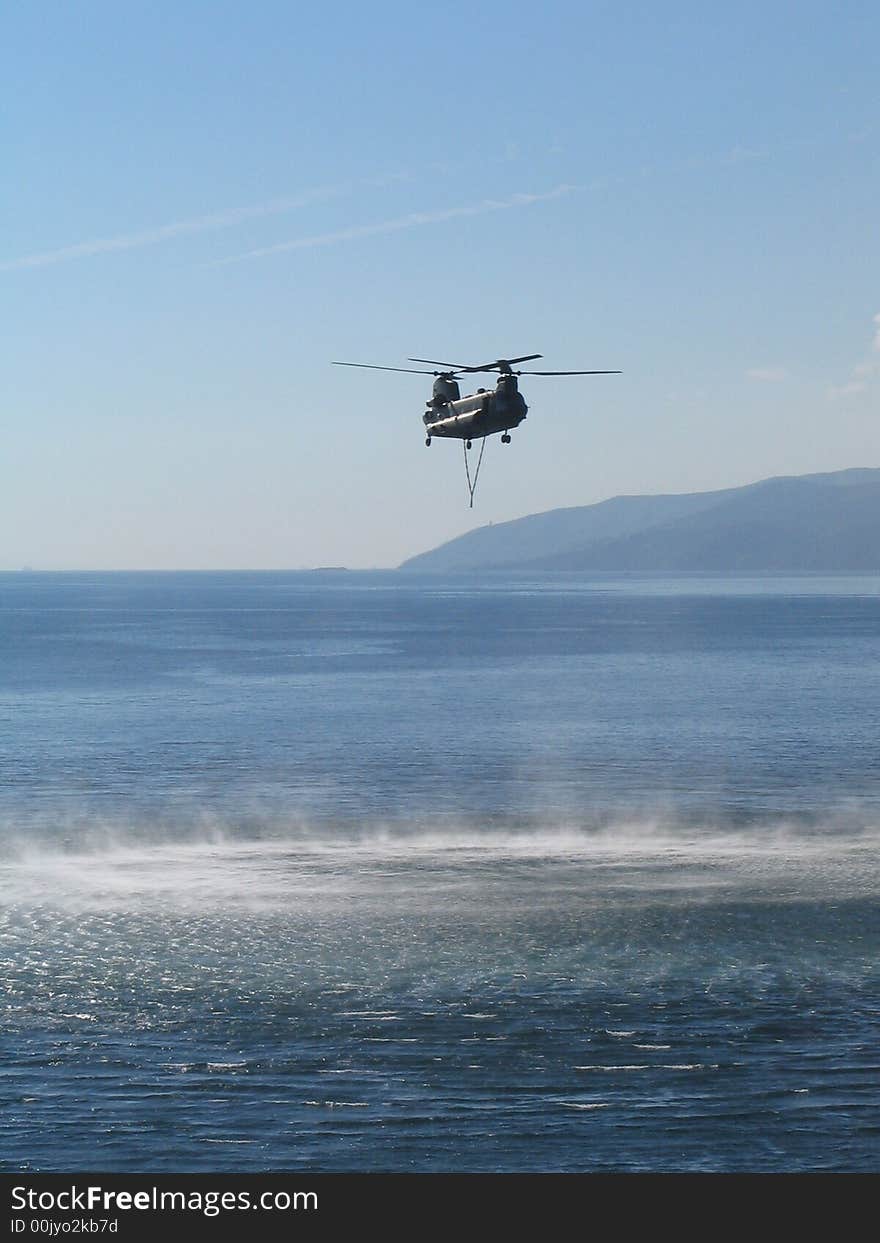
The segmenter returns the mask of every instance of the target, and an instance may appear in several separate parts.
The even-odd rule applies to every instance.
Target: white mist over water
[[[500,890],[528,891],[528,900],[542,907],[556,887],[579,886],[587,900],[607,903],[706,900],[712,894],[745,898],[774,893],[780,898],[822,894],[826,898],[880,893],[880,826],[857,821],[850,810],[837,819],[810,826],[788,820],[737,828],[673,824],[663,820],[610,822],[587,829],[575,826],[499,828],[374,826],[346,832],[299,822],[293,826],[271,825],[265,836],[246,839],[215,821],[174,841],[164,832],[153,841],[142,826],[104,824],[62,849],[52,840],[6,836],[6,858],[0,865],[0,909],[18,906],[94,909],[290,910],[350,903],[349,910],[393,900],[429,910],[445,902],[476,904]],[[536,874],[542,878],[537,892],[529,888]]]
[[[625,820],[596,829],[372,826],[356,833],[311,826],[246,841],[216,824],[200,841],[132,840],[131,826],[103,826],[102,841],[80,851],[36,843],[0,864],[0,972],[7,986],[2,1011],[11,1149],[43,1169],[108,1168],[120,1170],[411,1169],[455,1169],[754,1168],[770,1127],[776,1147],[761,1168],[868,1168],[871,1153],[849,1116],[868,1124],[876,1111],[874,1029],[877,989],[880,832],[844,818],[833,828],[781,822],[737,830]]]

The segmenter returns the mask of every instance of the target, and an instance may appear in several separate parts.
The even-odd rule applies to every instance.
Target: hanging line
[[[483,437],[481,448],[473,480],[471,481],[469,466],[467,445],[465,440],[462,440],[467,482],[470,498],[470,503],[469,508],[473,508],[474,495],[476,488],[487,437]]]

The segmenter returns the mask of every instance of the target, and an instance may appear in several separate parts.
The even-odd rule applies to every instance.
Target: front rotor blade
[[[372,369],[376,369],[408,373],[432,375],[436,374],[435,372],[418,369],[408,369],[369,364],[364,364],[349,362],[341,362],[335,361],[330,365],[340,365]]]
[[[534,360],[543,357],[539,354],[535,354],[511,359],[498,359],[493,362],[476,366],[461,367],[461,371],[469,373],[500,371],[509,368],[514,364],[521,362]]]
[[[473,370],[458,364],[440,362],[436,360],[427,360],[410,358],[409,361],[416,361],[430,364],[431,365],[444,368],[444,372],[463,371]]]
[[[590,371],[520,371],[516,373],[520,375],[547,376],[591,375],[618,374],[623,374],[618,370],[609,371],[605,370],[599,371],[595,369]]]
[[[455,370],[460,373],[476,373],[496,371],[520,362],[534,360],[542,357],[540,353],[511,359],[498,359],[489,363],[474,366],[439,362],[435,360],[429,360],[410,358],[409,361],[416,361]]]

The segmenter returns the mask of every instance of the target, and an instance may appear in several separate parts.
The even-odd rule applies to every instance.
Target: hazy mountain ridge
[[[797,477],[776,477],[740,487],[711,492],[675,495],[616,497],[594,505],[551,511],[477,529],[404,562],[400,569],[427,572],[463,572],[494,569],[533,571],[622,570],[716,571],[735,570],[880,570],[880,469],[855,468],[843,471]]]

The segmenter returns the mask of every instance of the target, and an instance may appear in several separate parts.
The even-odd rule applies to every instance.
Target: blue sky
[[[784,474],[880,464],[880,121],[880,13],[874,3],[650,4],[356,4],[106,2],[8,4],[2,41],[4,182],[0,255],[5,450],[0,515],[0,568],[248,568],[392,565],[475,525],[626,493],[704,490]],[[468,510],[460,445],[424,442],[421,419],[428,378],[330,367],[332,358],[404,366],[409,355],[467,362],[538,351],[546,368],[622,368],[622,376],[522,381],[531,412],[508,446],[489,440],[474,511]]]

